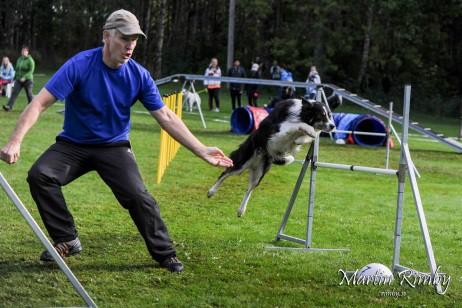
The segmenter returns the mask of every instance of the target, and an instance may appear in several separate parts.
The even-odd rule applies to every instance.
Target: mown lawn
[[[318,173],[313,245],[317,247],[334,247],[351,248],[350,252],[309,253],[267,250],[272,245],[299,247],[291,243],[273,241],[301,166],[297,163],[284,167],[274,167],[254,193],[245,216],[237,219],[236,211],[246,187],[247,176],[230,178],[212,199],[207,199],[206,192],[221,172],[193,156],[183,147],[169,167],[161,184],[155,184],[159,141],[159,128],[150,117],[142,113],[134,113],[131,140],[147,187],[160,203],[162,214],[176,243],[179,257],[185,263],[185,271],[177,276],[161,269],[150,259],[143,242],[125,210],[120,207],[110,191],[94,172],[85,176],[63,188],[68,204],[74,215],[84,249],[80,256],[68,259],[68,264],[100,307],[146,307],[155,305],[176,307],[239,306],[263,307],[360,306],[458,306],[462,301],[462,232],[460,225],[462,218],[462,157],[444,146],[419,138],[411,137],[411,150],[416,165],[422,176],[419,183],[436,259],[442,270],[451,276],[451,283],[445,296],[436,295],[433,288],[426,286],[413,288],[395,283],[391,286],[340,286],[339,269],[354,270],[374,261],[391,266],[397,185],[395,178],[383,176],[321,169]],[[56,265],[41,265],[37,259],[43,248],[4,193],[0,193],[0,307],[80,306],[84,304]],[[21,160],[15,165],[0,164],[0,170],[42,227],[37,210],[30,196],[25,178],[32,163],[54,140],[62,125],[61,104],[56,104],[45,113],[23,142]],[[223,94],[225,108],[221,114],[205,112],[208,129],[202,129],[198,114],[184,114],[185,122],[204,143],[219,146],[228,154],[246,137],[229,134],[229,103]],[[406,189],[402,245],[402,264],[426,271],[426,256],[408,183]],[[321,142],[320,160],[383,167],[385,154],[384,149],[361,148],[354,146],[337,147],[326,139]],[[307,185],[305,181],[286,231],[290,235],[303,236],[306,220]],[[5,143],[26,100],[23,93],[12,113],[0,113],[0,144]],[[447,120],[433,119],[434,124],[453,132],[458,129]],[[398,298],[381,296],[382,291],[398,291],[406,294]],[[392,167],[397,168],[399,149],[393,149],[391,159]],[[48,77],[38,76],[36,90]],[[133,110],[144,111],[138,103]],[[206,110],[205,94],[202,104]]]

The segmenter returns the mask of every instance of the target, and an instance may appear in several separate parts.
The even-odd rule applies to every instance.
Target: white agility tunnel
[[[444,273],[438,273],[437,267],[432,246],[416,176],[416,170],[412,160],[408,144],[409,112],[411,89],[411,85],[406,85],[404,95],[403,120],[399,168],[398,170],[390,169],[374,168],[363,166],[348,165],[319,161],[319,135],[310,147],[291,196],[280,226],[276,235],[276,241],[283,240],[304,244],[303,248],[280,247],[274,246],[267,248],[282,250],[298,250],[310,252],[323,251],[344,251],[349,249],[323,248],[316,248],[312,247],[312,230],[314,214],[316,179],[318,169],[323,168],[330,168],[340,170],[362,172],[387,175],[392,175],[397,177],[397,202],[394,237],[394,246],[392,266],[392,272],[397,273],[407,270],[416,275],[429,275],[433,277],[436,275],[444,275]],[[420,272],[401,265],[400,260],[401,235],[403,215],[403,202],[406,174],[408,175],[420,227],[421,234],[424,242],[429,270],[430,274]],[[306,238],[303,239],[288,235],[284,233],[289,218],[308,167],[310,168],[309,194],[306,230]],[[443,294],[441,283],[436,283],[435,287],[437,294]]]

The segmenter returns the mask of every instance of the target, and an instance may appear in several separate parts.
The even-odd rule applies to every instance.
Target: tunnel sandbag
[[[338,130],[378,133],[386,134],[386,127],[382,120],[374,116],[370,115],[343,113],[334,113],[333,115],[334,121]],[[385,144],[386,140],[386,135],[380,136],[375,136],[352,134],[352,139],[354,143],[363,146],[380,146]],[[334,139],[347,139],[350,134],[344,133],[334,133]]]
[[[268,116],[268,111],[264,108],[248,106],[249,107],[242,107],[236,108],[233,112],[231,116],[231,128],[234,133],[239,134],[247,134],[258,128],[261,121]]]

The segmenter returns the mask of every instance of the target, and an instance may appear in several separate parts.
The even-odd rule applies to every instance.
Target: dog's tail
[[[238,148],[230,154],[230,157],[233,162],[233,166],[229,168],[230,171],[239,170],[245,167],[244,166],[252,157],[255,154],[260,150],[258,145],[255,141],[256,137],[255,134],[251,134]]]

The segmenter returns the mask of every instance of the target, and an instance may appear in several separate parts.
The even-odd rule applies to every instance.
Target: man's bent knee
[[[132,191],[129,195],[119,198],[120,203],[124,208],[129,210],[138,207],[148,206],[151,207],[151,206],[156,207],[157,203],[147,190],[142,191],[136,190]]]
[[[45,165],[35,163],[31,168],[28,173],[28,175],[27,180],[30,186],[31,185],[42,183],[53,183],[58,184],[58,181],[56,171]]]

